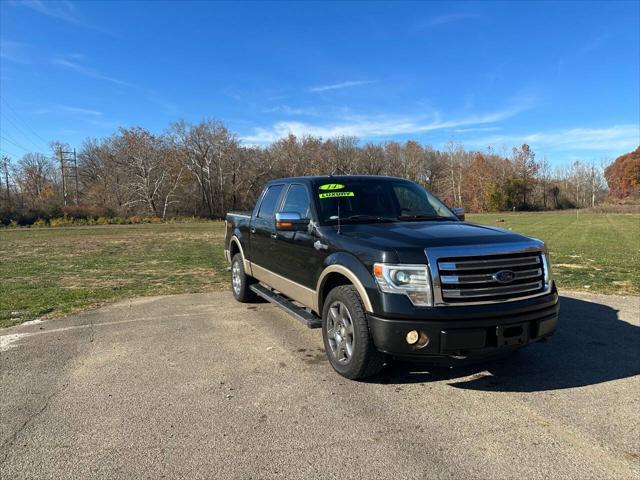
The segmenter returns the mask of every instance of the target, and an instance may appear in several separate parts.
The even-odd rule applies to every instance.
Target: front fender
[[[322,301],[325,295],[324,288],[327,280],[331,273],[337,273],[346,277],[354,285],[360,296],[366,311],[370,313],[376,311],[379,304],[379,298],[377,285],[372,275],[364,264],[355,256],[346,252],[335,252],[325,258],[323,265],[323,269],[319,277],[316,290],[318,297],[318,312],[321,313],[323,308]]]

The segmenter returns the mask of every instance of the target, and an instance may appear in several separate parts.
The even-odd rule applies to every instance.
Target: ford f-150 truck
[[[509,231],[465,222],[463,211],[451,210],[420,185],[400,178],[373,176],[324,176],[276,179],[267,183],[252,212],[227,214],[224,254],[231,265],[231,284],[234,297],[241,302],[251,302],[259,296],[282,307],[310,327],[321,327],[325,350],[332,367],[342,375],[353,380],[378,374],[388,357],[449,364],[501,354],[550,336],[556,328],[559,310],[558,299],[544,242]]]

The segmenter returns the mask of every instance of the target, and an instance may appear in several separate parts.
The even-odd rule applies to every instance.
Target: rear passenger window
[[[270,218],[274,216],[274,213],[277,206],[277,203],[283,188],[283,185],[276,185],[269,187],[262,201],[257,217],[260,218]]]
[[[310,218],[310,202],[306,187],[302,185],[294,184],[289,189],[284,203],[281,209],[282,212],[294,212],[300,214],[301,218],[305,219]]]

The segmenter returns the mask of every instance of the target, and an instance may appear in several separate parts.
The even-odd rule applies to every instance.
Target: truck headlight
[[[432,291],[429,270],[427,265],[415,265],[374,263],[373,273],[380,290],[387,293],[402,294],[406,294],[414,306],[432,306]]]
[[[545,244],[544,251],[542,257],[543,262],[544,274],[545,290],[550,292],[553,284],[553,275],[550,260],[550,256],[547,248]]]

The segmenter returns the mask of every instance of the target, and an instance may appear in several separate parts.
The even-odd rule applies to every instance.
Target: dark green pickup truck
[[[285,309],[310,327],[321,327],[327,356],[335,371],[352,380],[378,374],[388,357],[453,364],[505,353],[553,334],[556,327],[559,307],[546,249],[541,241],[501,229],[465,223],[463,213],[451,210],[418,184],[398,178],[370,176],[330,176],[276,179],[267,183],[252,213],[228,213],[226,222],[225,255],[231,265],[232,293],[237,300],[247,302],[262,297]]]

